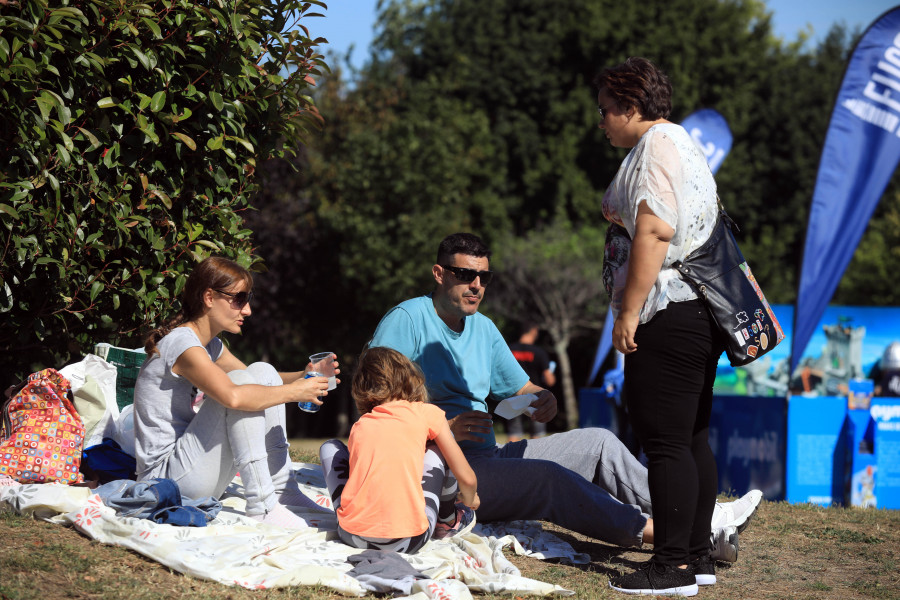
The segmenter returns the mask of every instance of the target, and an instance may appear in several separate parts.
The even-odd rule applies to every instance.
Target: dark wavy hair
[[[252,291],[253,281],[251,273],[234,261],[219,257],[208,257],[194,268],[186,283],[181,295],[181,308],[176,315],[149,333],[145,342],[145,349],[148,355],[158,351],[156,346],[159,341],[176,327],[200,317],[204,311],[204,295],[208,289],[221,290],[226,290],[239,283],[244,283],[246,292]]]
[[[394,400],[405,400],[409,402],[428,402],[428,394],[423,373],[419,367],[403,354],[393,349],[385,347],[370,347],[365,350],[360,357],[352,382],[351,393],[361,416],[370,412],[377,406]]]
[[[671,112],[671,104],[672,86],[667,76],[648,59],[637,57],[631,57],[621,64],[603,69],[594,79],[594,84],[599,91],[604,90],[616,103],[620,109],[636,108],[643,118],[650,121],[667,118]]]
[[[484,257],[490,258],[491,252],[485,243],[476,235],[469,233],[456,233],[448,236],[443,239],[439,246],[436,260],[437,264],[444,264],[451,260],[454,254],[462,254],[479,258]]]

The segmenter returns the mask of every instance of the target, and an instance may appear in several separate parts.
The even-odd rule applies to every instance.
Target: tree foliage
[[[0,359],[5,377],[29,371],[34,363],[56,365],[71,352],[85,352],[97,341],[138,344],[140,329],[169,315],[193,263],[212,253],[227,256],[250,268],[258,263],[243,217],[255,189],[255,170],[260,160],[292,152],[321,121],[308,92],[316,76],[328,70],[304,21],[321,0],[158,0],[146,3],[107,0],[23,0],[0,5],[0,146],[5,161],[0,170],[0,254]]]
[[[433,282],[430,271],[440,238],[462,230],[483,232],[490,243],[492,234],[507,230],[511,208],[496,191],[504,173],[485,117],[463,102],[423,87],[405,88],[403,79],[389,72],[371,76],[351,92],[340,79],[328,79],[315,98],[328,123],[322,135],[306,148],[296,172],[280,164],[265,168],[266,191],[256,203],[260,211],[249,218],[270,269],[256,279],[259,289],[281,306],[269,307],[273,320],[262,328],[247,328],[246,337],[260,355],[275,356],[279,349],[270,347],[270,328],[279,329],[278,323],[291,322],[291,329],[273,334],[291,336],[293,349],[322,343],[336,350],[345,361],[352,361],[372,334],[380,317],[393,305],[406,298],[428,292]]]
[[[486,6],[477,0],[434,0],[418,2],[396,0],[385,4],[377,57],[405,75],[407,86],[423,86],[466,100],[474,110],[485,113],[506,176],[499,191],[513,208],[513,226],[519,235],[563,216],[571,222],[601,223],[599,196],[615,174],[625,152],[611,148],[596,130],[595,93],[590,82],[598,69],[635,55],[649,57],[666,71],[674,85],[672,120],[677,122],[699,108],[713,107],[725,116],[734,136],[734,148],[717,176],[721,199],[742,228],[741,245],[773,302],[793,303],[809,207],[830,112],[853,42],[846,29],[836,26],[819,46],[807,51],[799,41],[788,46],[774,38],[765,5],[759,1],[681,0],[624,4],[613,2],[497,0]]]
[[[600,279],[588,269],[592,249],[602,243],[600,200],[626,153],[610,147],[597,127],[593,77],[600,68],[636,54],[651,58],[669,74],[674,88],[672,120],[677,122],[699,108],[713,107],[727,117],[735,142],[717,177],[721,199],[741,227],[740,242],[771,302],[792,303],[816,172],[831,109],[854,36],[838,26],[815,48],[775,39],[765,4],[758,0],[680,0],[625,3],[608,0],[491,0],[384,0],[380,5],[376,40],[368,62],[348,78],[338,70],[317,88],[316,101],[328,125],[299,158],[297,172],[281,167],[267,170],[266,187],[252,224],[270,268],[256,283],[275,303],[265,306],[267,326],[249,328],[245,338],[266,355],[314,345],[338,349],[348,368],[388,307],[431,288],[430,268],[439,239],[461,229],[480,234],[494,250],[498,281],[488,290],[484,309],[502,326],[529,316],[558,331],[553,343],[560,363],[572,357],[573,378],[594,346],[607,304],[599,289],[591,302],[571,302],[571,314],[543,315],[532,298],[560,283],[548,278],[570,276],[578,293],[596,289]],[[886,249],[893,237],[881,227],[881,238],[862,241],[870,260],[896,265],[898,259]],[[550,247],[569,253],[583,270],[566,275],[548,254]],[[874,277],[857,279],[860,299],[876,282]],[[577,319],[588,327],[563,326]],[[286,342],[272,347],[272,336]]]
[[[431,288],[430,268],[440,238],[457,230],[478,232],[494,249],[499,282],[520,282],[508,296],[503,283],[488,291],[486,308],[502,322],[520,318],[537,282],[556,275],[552,256],[579,256],[580,293],[597,286],[587,258],[602,241],[600,199],[626,153],[610,147],[597,128],[593,76],[601,68],[638,54],[656,61],[673,80],[674,122],[705,106],[724,114],[736,140],[717,177],[720,196],[741,227],[740,242],[771,302],[792,302],[821,146],[853,35],[838,27],[815,49],[776,40],[762,0],[652,0],[636,4],[601,0],[384,0],[371,60],[348,80],[340,71],[328,76],[314,37],[301,25],[320,2],[264,0],[161,0],[146,4],[93,0],[29,0],[0,7],[0,137],[6,160],[0,172],[0,213],[3,219],[0,282],[0,358],[22,373],[32,363],[86,348],[96,339],[136,343],[139,328],[167,313],[192,263],[210,252],[230,256],[257,270],[258,297],[242,346],[273,362],[296,361],[301,348],[336,350],[347,369],[389,306]],[[900,302],[887,281],[900,264],[896,251],[896,186],[892,186],[835,300]],[[606,301],[599,291],[592,302],[576,303],[582,323],[601,322]],[[320,121],[307,89],[321,75],[314,97],[327,125],[319,136],[306,135]],[[584,347],[584,329],[572,326],[570,346]]]
[[[601,272],[604,236],[602,230],[592,226],[573,227],[568,224],[557,223],[553,228],[536,229],[521,237],[512,236],[500,240],[492,268],[501,274],[491,286],[487,294],[487,309],[512,321],[535,323],[551,337],[555,354],[559,360],[567,429],[578,427],[578,408],[568,347],[574,336],[601,328],[607,305]]]
[[[549,3],[536,0],[495,0],[488,5],[477,0],[433,0],[426,2],[389,2],[382,15],[383,32],[376,45],[387,64],[405,75],[408,86],[426,86],[445,95],[459,97],[486,114],[505,168],[502,194],[514,198],[518,234],[563,215],[574,221],[600,222],[598,196],[614,176],[625,153],[611,147],[597,130],[596,93],[591,80],[600,69],[636,55],[650,57],[668,73],[675,89],[673,119],[678,121],[700,107],[713,106],[725,114],[739,140],[748,132],[761,84],[771,73],[764,62],[778,53],[762,3],[754,1],[682,0],[636,3],[572,0]]]
[[[431,288],[429,269],[439,239],[456,230],[477,232],[494,248],[500,281],[519,281],[512,295],[490,288],[485,307],[501,324],[527,309],[518,300],[529,297],[551,268],[527,262],[531,248],[523,240],[558,243],[583,252],[603,240],[585,232],[604,226],[599,201],[626,153],[610,147],[597,128],[594,75],[601,68],[637,54],[653,59],[668,73],[674,85],[674,122],[702,107],[717,108],[729,122],[736,141],[717,178],[722,199],[741,227],[741,244],[772,302],[792,302],[795,292],[795,262],[802,251],[803,233],[822,140],[848,51],[848,35],[840,28],[812,52],[774,39],[765,5],[757,0],[681,0],[623,3],[610,0],[561,0],[552,4],[535,0],[387,0],[381,3],[377,36],[369,62],[353,74],[352,86],[337,73],[318,88],[317,102],[328,124],[321,137],[312,141],[300,164],[300,176],[279,168],[278,199],[270,198],[278,214],[295,214],[297,201],[307,207],[295,215],[290,232],[272,229],[275,238],[294,237],[278,244],[279,262],[258,279],[263,288],[270,277],[292,308],[281,315],[299,322],[291,335],[342,340],[352,355],[360,349],[387,308]],[[581,305],[581,321],[602,322],[605,300],[599,292],[596,302]],[[506,266],[528,264],[533,271],[521,277],[505,273]],[[572,344],[581,347],[585,329],[572,328]],[[581,289],[594,289],[596,282],[584,271]],[[501,294],[511,300],[505,305],[492,296]],[[323,293],[309,297],[310,286]]]
[[[892,186],[882,199],[837,289],[833,300],[834,304],[855,305],[900,306],[900,293],[896,281],[896,275],[900,261],[900,193],[896,186]]]

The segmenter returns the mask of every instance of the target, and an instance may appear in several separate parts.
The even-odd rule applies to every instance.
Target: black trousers
[[[654,524],[654,561],[677,566],[688,562],[690,557],[702,556],[708,553],[711,520],[718,488],[716,463],[708,442],[709,425],[717,360],[725,348],[720,335],[701,301],[671,303],[636,331],[637,350],[625,358],[625,398],[632,426],[649,460],[648,473]]]

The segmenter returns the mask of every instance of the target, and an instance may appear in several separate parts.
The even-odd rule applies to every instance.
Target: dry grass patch
[[[741,534],[739,562],[719,567],[717,585],[702,589],[697,597],[706,600],[900,600],[900,511],[833,508],[763,502],[747,529]],[[0,512],[0,599],[53,600],[60,598],[155,600],[173,598],[231,600],[336,600],[344,597],[326,588],[299,587],[254,591],[183,576],[132,551],[91,541],[70,528],[38,521],[7,512]],[[609,600],[626,598],[608,589],[608,578],[650,558],[650,548],[626,551],[548,524],[544,526],[592,558],[589,564],[573,566],[508,555],[524,576],[547,581],[575,591],[577,598]],[[311,451],[291,452],[294,459],[303,462],[319,462]],[[511,595],[476,595],[487,600],[511,600]]]

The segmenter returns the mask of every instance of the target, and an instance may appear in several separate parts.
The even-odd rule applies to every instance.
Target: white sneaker
[[[738,533],[737,528],[733,526],[727,526],[712,530],[710,538],[710,559],[726,562],[734,562],[737,560],[739,548]]]
[[[737,500],[729,502],[716,502],[711,523],[711,528],[713,530],[729,526],[737,528],[738,532],[743,531],[760,503],[763,495],[760,490],[752,490]]]
[[[432,535],[432,539],[443,539],[467,533],[473,529],[476,523],[476,514],[474,510],[467,506],[461,503],[456,503],[456,522],[452,526],[442,522],[438,522]]]

